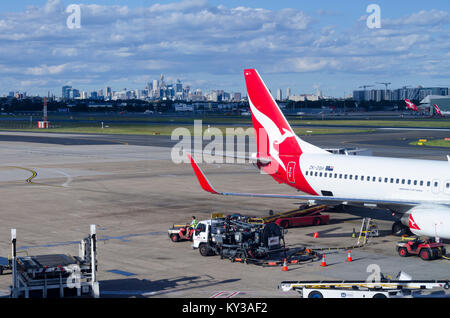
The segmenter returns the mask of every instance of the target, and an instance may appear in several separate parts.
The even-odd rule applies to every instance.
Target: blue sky
[[[59,96],[62,86],[68,84],[85,91],[97,90],[107,85],[115,90],[144,88],[145,84],[163,73],[169,82],[180,78],[184,83],[203,90],[222,89],[232,92],[245,90],[242,69],[256,67],[271,90],[291,88],[294,94],[311,93],[320,88],[325,95],[342,96],[364,84],[384,88],[375,82],[392,82],[392,87],[410,86],[450,86],[450,2],[446,0],[412,1],[363,1],[359,0],[333,1],[281,1],[187,0],[181,1],[159,0],[95,0],[91,1],[79,0],[16,0],[1,2],[0,10],[0,96],[12,90],[26,91],[32,94],[45,94],[50,91]],[[72,3],[81,4],[81,29],[67,29],[65,8]],[[366,22],[368,4],[378,4],[381,9],[381,29],[368,29]]]

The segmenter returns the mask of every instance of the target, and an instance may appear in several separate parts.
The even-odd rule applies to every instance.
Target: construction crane
[[[375,86],[373,85],[362,85],[364,86],[360,86],[359,88],[364,88],[362,89],[366,90],[366,88]]]
[[[388,85],[392,84],[389,82],[377,82],[377,84],[380,84],[385,85],[386,91],[388,90]]]

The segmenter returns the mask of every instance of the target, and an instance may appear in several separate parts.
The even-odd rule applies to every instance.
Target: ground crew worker
[[[192,221],[190,225],[191,228],[195,229],[198,224],[198,222],[195,216],[192,216]]]

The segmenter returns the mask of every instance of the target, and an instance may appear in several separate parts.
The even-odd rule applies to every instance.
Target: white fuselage
[[[388,158],[381,157],[311,154],[302,154],[299,161],[302,172],[310,186],[320,195],[339,197],[348,197],[378,200],[408,200],[426,202],[450,203],[450,162],[444,161]]]

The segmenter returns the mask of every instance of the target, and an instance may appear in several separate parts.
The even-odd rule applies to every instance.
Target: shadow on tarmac
[[[100,281],[100,288],[102,297],[106,296],[115,297],[137,297],[160,296],[165,294],[178,293],[184,291],[192,291],[193,289],[202,288],[237,282],[241,279],[230,279],[219,281],[208,275],[204,276],[183,276],[170,279],[163,279],[152,281],[145,279],[131,278],[112,280]]]

